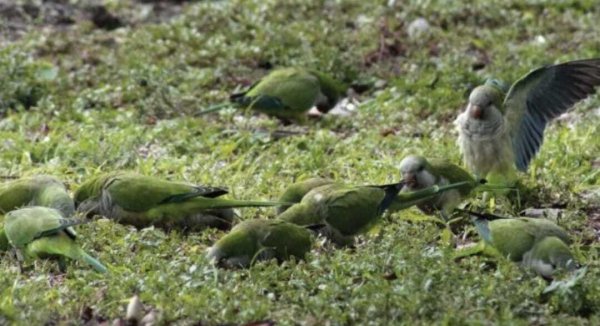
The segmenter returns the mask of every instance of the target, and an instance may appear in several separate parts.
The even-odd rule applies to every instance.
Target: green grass
[[[233,198],[262,200],[275,199],[289,183],[302,177],[321,175],[358,184],[384,183],[399,180],[398,162],[410,152],[460,161],[452,121],[463,107],[469,90],[493,74],[511,82],[537,65],[600,56],[599,10],[594,1],[531,2],[511,1],[496,7],[483,0],[465,6],[452,1],[422,1],[417,4],[359,1],[235,1],[190,2],[178,16],[159,24],[137,24],[113,31],[98,30],[85,21],[61,30],[32,32],[0,50],[0,175],[11,177],[47,172],[66,181],[73,191],[81,181],[99,172],[126,169],[176,180],[227,186]],[[542,295],[546,282],[512,263],[473,257],[454,263],[451,249],[439,244],[440,228],[433,223],[410,223],[405,219],[420,214],[413,209],[386,217],[375,232],[363,237],[355,249],[338,249],[319,243],[303,262],[259,263],[249,270],[233,271],[215,269],[205,260],[205,249],[223,234],[214,230],[188,235],[151,229],[137,230],[101,219],[78,227],[83,247],[111,267],[110,275],[99,275],[85,267],[72,264],[65,275],[59,277],[55,262],[38,261],[27,273],[19,274],[15,261],[7,255],[0,256],[0,321],[71,324],[81,323],[91,313],[97,319],[123,318],[128,298],[138,293],[146,308],[158,310],[161,321],[185,324],[201,321],[210,325],[270,319],[282,324],[362,324],[569,324],[600,323],[600,276],[597,234],[588,220],[598,213],[598,201],[583,200],[582,195],[599,188],[600,119],[598,113],[600,96],[596,95],[573,110],[577,123],[554,122],[547,130],[544,146],[527,173],[521,175],[523,183],[534,189],[533,206],[565,206],[560,224],[573,234],[575,253],[588,267],[587,276],[574,287],[549,297]],[[374,100],[350,117],[329,116],[301,128],[303,134],[276,140],[270,132],[298,127],[283,127],[277,120],[229,111],[197,118],[192,113],[226,100],[229,93],[266,73],[265,66],[299,65],[321,69],[346,82],[377,86],[358,96],[361,101]],[[429,34],[413,41],[405,34],[408,23],[421,15],[432,24]],[[241,219],[274,217],[274,211],[267,209],[240,209]],[[105,1],[113,12],[128,17],[135,5],[131,2]],[[485,62],[481,71],[472,67]],[[507,206],[498,209],[513,214]]]

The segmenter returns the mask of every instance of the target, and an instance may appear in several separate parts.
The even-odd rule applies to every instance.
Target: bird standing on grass
[[[69,194],[63,182],[54,177],[46,175],[38,175],[36,176],[26,177],[0,184],[0,213],[6,213],[12,210],[28,206],[40,206],[49,207],[57,209],[62,213],[64,217],[69,217],[73,215],[75,211],[73,200]]]
[[[243,207],[259,207],[280,206],[281,202],[249,201],[217,198],[228,193],[225,189],[164,180],[154,177],[146,176],[125,172],[115,172],[101,175],[90,179],[81,185],[75,193],[75,200],[78,210],[89,215],[98,214],[125,224],[132,225],[141,228],[153,226],[169,229],[175,228],[190,231],[195,231],[210,227],[229,229],[233,221],[234,215],[232,208]]]
[[[336,244],[343,246],[353,244],[355,236],[369,230],[379,219],[387,208],[402,209],[407,208],[425,198],[438,194],[443,191],[461,186],[461,184],[455,184],[440,187],[436,186],[411,193],[399,193],[405,183],[401,182],[395,184],[372,186],[354,186],[337,183],[328,184],[312,189],[302,198],[301,202],[293,205],[277,217],[280,219],[303,226],[322,225],[320,232]]]
[[[315,70],[299,68],[281,68],[273,71],[255,83],[246,91],[239,93],[232,94],[229,99],[240,108],[244,109],[248,108],[286,121],[305,122],[309,109],[316,107],[320,113],[326,113],[335,106],[346,90],[346,86],[323,73]],[[203,114],[216,111],[227,106],[218,105],[198,113]]]
[[[11,211],[6,216],[4,228],[7,240],[16,251],[19,262],[26,258],[58,258],[61,270],[64,271],[66,267],[64,257],[83,262],[93,267],[97,271],[103,273],[107,271],[106,267],[102,265],[99,261],[89,255],[75,242],[76,234],[72,226],[83,223],[82,221],[64,218],[61,212],[55,209],[46,207],[34,206]]]
[[[274,220],[255,219],[242,222],[236,225],[230,232],[215,243],[208,251],[208,258],[219,266],[228,267],[249,267],[254,261],[276,259],[280,262],[288,259],[292,256],[301,259],[303,259],[312,246],[312,236],[308,230],[297,225],[280,220]]]
[[[329,179],[319,178],[311,178],[303,181],[296,182],[286,188],[283,194],[279,197],[279,201],[284,202],[295,203],[299,203],[306,194],[313,189],[321,186],[329,184],[334,183],[334,181]],[[284,205],[277,208],[277,213],[280,214],[287,210],[292,205]]]
[[[502,256],[512,261],[521,263],[525,267],[534,271],[545,278],[550,278],[558,269],[573,270],[579,266],[568,247],[570,239],[566,231],[549,220],[540,218],[502,218],[489,214],[482,214],[470,212],[474,225],[483,242],[479,247],[480,250],[472,253],[484,252]],[[459,252],[458,257],[464,256]],[[485,250],[489,246],[492,250]]]
[[[544,131],[548,122],[565,112],[576,103],[594,93],[595,87],[600,85],[600,58],[574,61],[541,67],[530,72],[517,81],[508,89],[502,82],[491,79],[471,92],[466,110],[458,116],[455,122],[459,133],[458,142],[465,163],[469,169],[479,177],[494,183],[502,181],[506,183],[513,182],[516,178],[514,167],[524,172],[542,144]]]
[[[464,186],[443,192],[436,196],[428,198],[418,203],[417,207],[426,214],[433,214],[439,211],[444,221],[448,221],[455,208],[469,196],[474,190],[483,191],[505,190],[509,188],[503,185],[494,185],[488,184],[483,180],[477,180],[469,173],[460,167],[445,160],[436,160],[428,161],[425,157],[411,155],[404,158],[400,164],[400,169],[405,185],[402,191],[415,191],[436,185],[441,186],[460,182],[464,182]]]

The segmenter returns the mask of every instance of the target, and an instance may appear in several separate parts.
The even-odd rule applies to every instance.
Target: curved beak
[[[482,110],[480,106],[469,103],[467,107],[467,110],[471,118],[477,119],[481,119],[482,114]]]

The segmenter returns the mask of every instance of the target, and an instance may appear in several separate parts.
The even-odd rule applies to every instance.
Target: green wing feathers
[[[9,182],[0,184],[0,213],[6,213],[12,210],[28,206],[42,206],[55,208],[61,211],[65,217],[72,216],[75,210],[73,201],[70,196],[63,182],[54,177],[46,175],[35,175],[37,176],[26,177]]]
[[[107,272],[107,268],[94,258],[85,252],[69,237],[63,233],[60,233],[41,238],[34,241],[28,245],[26,251],[29,256],[43,258],[59,256],[67,257],[74,260],[83,262],[93,267],[97,271],[101,273]]]

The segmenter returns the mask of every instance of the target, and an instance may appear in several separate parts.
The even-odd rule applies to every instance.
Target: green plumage
[[[281,202],[246,201],[217,198],[227,193],[226,189],[193,185],[185,183],[168,181],[153,177],[145,176],[124,172],[107,173],[93,178],[82,184],[75,194],[75,200],[78,210],[91,214],[98,214],[118,221],[124,224],[133,225],[140,228],[151,226],[161,227],[167,229],[175,228],[190,231],[200,230],[210,226],[228,230],[233,220],[233,213],[232,208],[241,207],[258,207],[279,206]]]
[[[308,192],[301,201],[282,213],[278,218],[292,223],[304,226],[317,225],[323,225],[321,233],[338,245],[347,245],[352,244],[355,236],[368,230],[377,222],[384,211],[389,207],[400,209],[413,205],[424,197],[435,195],[441,190],[437,187],[427,189],[414,193],[397,194],[403,183],[380,186],[354,186],[335,183],[315,188]],[[450,189],[461,185],[450,185],[447,189]]]
[[[317,178],[311,178],[306,180],[294,183],[286,188],[283,194],[279,197],[279,201],[284,202],[295,203],[299,203],[306,194],[313,189],[324,185],[333,183],[333,181],[329,179]],[[286,210],[292,205],[279,206],[277,211],[279,215]]]
[[[600,58],[571,61],[553,65],[544,66],[531,71],[515,82],[508,91],[499,82],[491,80],[473,90],[469,97],[469,102],[465,111],[458,116],[455,122],[459,133],[458,143],[466,166],[475,174],[490,181],[494,178],[508,184],[514,183],[516,176],[514,167],[525,172],[530,162],[537,153],[543,142],[545,128],[548,123],[569,109],[576,103],[595,93],[595,88],[600,85]]]
[[[486,244],[491,246],[503,256],[515,262],[522,262],[526,267],[534,269],[543,276],[549,276],[553,273],[555,268],[570,268],[575,266],[575,261],[569,250],[567,244],[571,242],[565,230],[548,220],[544,219],[529,218],[499,219],[490,221],[475,215],[474,220],[477,231]]]
[[[317,71],[298,68],[285,68],[273,71],[252,86],[246,92],[232,95],[230,100],[244,108],[250,108],[266,114],[289,120],[303,121],[308,110],[314,106],[325,113],[335,106],[345,89],[343,85],[326,75]]]
[[[15,209],[27,206],[42,206],[54,208],[60,210],[65,217],[71,217],[74,213],[74,204],[63,182],[51,176],[43,175],[38,175],[19,179],[1,184],[0,185],[0,212],[5,213]]]
[[[83,222],[72,219],[67,219],[63,217],[61,212],[52,208],[34,206],[11,211],[6,216],[4,228],[6,236],[11,246],[24,253],[26,257],[33,258],[60,258],[65,257],[84,262],[90,265],[99,272],[106,272],[106,268],[100,263],[82,250],[75,242],[76,235],[72,226]]]
[[[533,244],[547,236],[555,236],[568,243],[570,242],[568,234],[561,228],[547,219],[524,218],[506,219],[499,219],[490,221],[479,219],[474,222],[478,232],[486,242],[495,248],[506,257],[514,261],[521,261],[525,253],[533,248]]]
[[[424,212],[428,214],[432,214],[439,210],[443,218],[447,220],[450,215],[458,205],[476,189],[481,191],[486,190],[504,190],[508,188],[503,185],[494,186],[475,179],[470,173],[458,166],[446,160],[434,160],[428,161],[425,157],[412,155],[404,158],[400,165],[400,171],[406,185],[402,191],[407,192],[415,191],[436,185],[440,186],[458,183],[462,183],[463,185],[455,189],[447,191],[425,199],[418,203],[417,207]]]
[[[281,262],[288,259],[293,256],[302,259],[312,246],[312,239],[309,231],[302,227],[280,220],[270,220],[254,219],[242,222],[235,226],[228,234],[224,236],[209,249],[208,258],[216,263],[225,267],[249,267],[254,261],[261,260],[268,260],[274,258]]]

